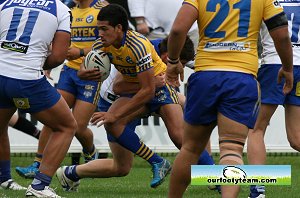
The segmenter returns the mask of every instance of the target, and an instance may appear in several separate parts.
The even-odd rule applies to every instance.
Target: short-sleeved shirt
[[[199,14],[198,20],[199,36],[199,41],[198,52],[195,61],[195,71],[207,70],[226,71],[235,71],[252,74],[256,76],[258,67],[257,44],[258,33],[262,22],[271,18],[283,12],[283,9],[278,1],[279,0],[242,0],[238,1],[234,0],[186,0],[183,2],[193,6],[198,10]]]
[[[57,31],[62,31],[70,33],[70,9],[59,0],[42,0],[30,1],[6,0],[0,7],[1,12],[0,17],[0,75],[18,79],[29,80],[35,80],[43,77],[42,68],[49,52],[49,47]]]
[[[115,65],[116,69],[121,73],[126,81],[131,82],[138,82],[137,74],[145,71],[151,68],[154,68],[154,74],[155,76],[161,73],[166,71],[166,66],[159,57],[150,41],[142,35],[134,31],[129,31],[129,30],[124,33],[123,41],[122,42],[122,46],[118,49],[113,46],[103,47],[101,39],[98,39],[93,46],[94,50],[100,49],[107,53],[111,60],[111,63]]]

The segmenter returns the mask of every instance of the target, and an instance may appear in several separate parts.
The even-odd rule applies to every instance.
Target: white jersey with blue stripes
[[[0,75],[18,79],[29,80],[39,79],[43,77],[42,68],[49,53],[50,46],[56,32],[61,31],[70,32],[70,27],[71,17],[69,8],[59,0],[8,0],[0,6]]]
[[[283,8],[288,20],[288,26],[292,44],[293,50],[293,61],[295,66],[300,66],[300,0],[280,0],[279,2]],[[266,25],[263,23],[260,31],[262,42],[263,50],[261,63],[264,64],[281,64],[281,61],[277,53],[272,39],[268,32]]]

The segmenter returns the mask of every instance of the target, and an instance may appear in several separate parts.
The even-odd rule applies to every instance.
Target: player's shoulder
[[[126,45],[130,45],[138,47],[143,47],[150,46],[152,45],[150,41],[143,35],[135,31],[129,30],[128,30],[126,34],[125,43]]]

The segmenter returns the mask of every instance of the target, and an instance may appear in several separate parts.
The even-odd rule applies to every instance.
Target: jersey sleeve
[[[62,2],[58,1],[58,27],[57,31],[63,31],[71,33],[71,29],[72,15],[70,9],[65,5]]]
[[[199,10],[199,4],[198,0],[184,0],[183,4],[189,4],[193,6],[198,10]]]
[[[103,44],[101,39],[97,39],[92,46],[92,50],[100,50],[105,51],[104,48]]]
[[[153,64],[151,52],[151,44],[148,40],[144,39],[131,38],[129,42],[129,48],[130,48],[134,58],[134,60],[133,60],[136,64],[136,72],[139,73],[143,72],[153,67]]]
[[[283,12],[283,8],[280,4],[278,0],[265,0],[265,4],[264,11],[263,19],[264,21],[268,20],[273,17]]]

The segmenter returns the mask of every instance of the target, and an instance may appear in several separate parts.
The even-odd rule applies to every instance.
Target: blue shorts
[[[155,97],[146,105],[150,112],[150,113],[154,112],[158,113],[159,110],[161,106],[168,104],[179,104],[179,100],[177,95],[177,91],[171,86],[167,84],[166,85],[160,88],[156,89],[155,93]]]
[[[251,128],[253,128],[258,114],[260,104],[259,87],[258,83],[253,75],[238,72],[210,71],[199,71],[201,72],[196,72],[191,75],[188,80],[186,104],[184,112],[184,118],[186,122],[192,125],[200,125],[209,124],[217,120],[217,113],[219,112],[230,119],[234,120]]]
[[[0,108],[11,108],[15,107],[19,109],[23,113],[35,113],[40,112],[49,108],[50,108],[57,103],[61,96],[53,86],[47,81],[46,77],[36,80],[23,80],[6,77],[0,75]]]
[[[155,90],[155,94],[154,98],[147,103],[146,106],[147,107],[149,111],[149,115],[154,112],[158,113],[160,112],[158,112],[161,106],[168,104],[179,104],[179,101],[176,89],[173,87],[167,84],[166,85],[160,88],[158,88]],[[125,94],[120,96],[125,97],[130,97],[130,98],[134,96],[134,94]]]
[[[275,65],[262,65],[258,72],[258,80],[260,84],[261,88],[261,102],[264,104],[269,104],[282,105],[287,104],[296,105],[300,106],[300,66],[295,66],[294,69],[294,83],[292,91],[288,94],[284,95],[282,90],[283,90],[284,81],[283,81],[279,84],[277,84],[277,78],[278,72],[281,67],[281,65],[277,64]]]
[[[101,97],[100,98],[98,105],[98,111],[105,112],[107,112],[111,105],[112,104],[108,102]],[[136,119],[127,124],[127,126],[130,126],[132,132],[135,132],[136,125],[137,126],[141,124],[141,119],[139,118]],[[107,138],[109,142],[117,142],[117,139],[113,136],[110,134],[106,132],[107,134]]]
[[[60,77],[57,85],[56,88],[70,93],[74,95],[77,99],[97,105],[99,100],[101,83],[99,82],[93,81],[81,80],[77,75],[78,71],[69,67],[65,65],[64,65],[60,74]]]

